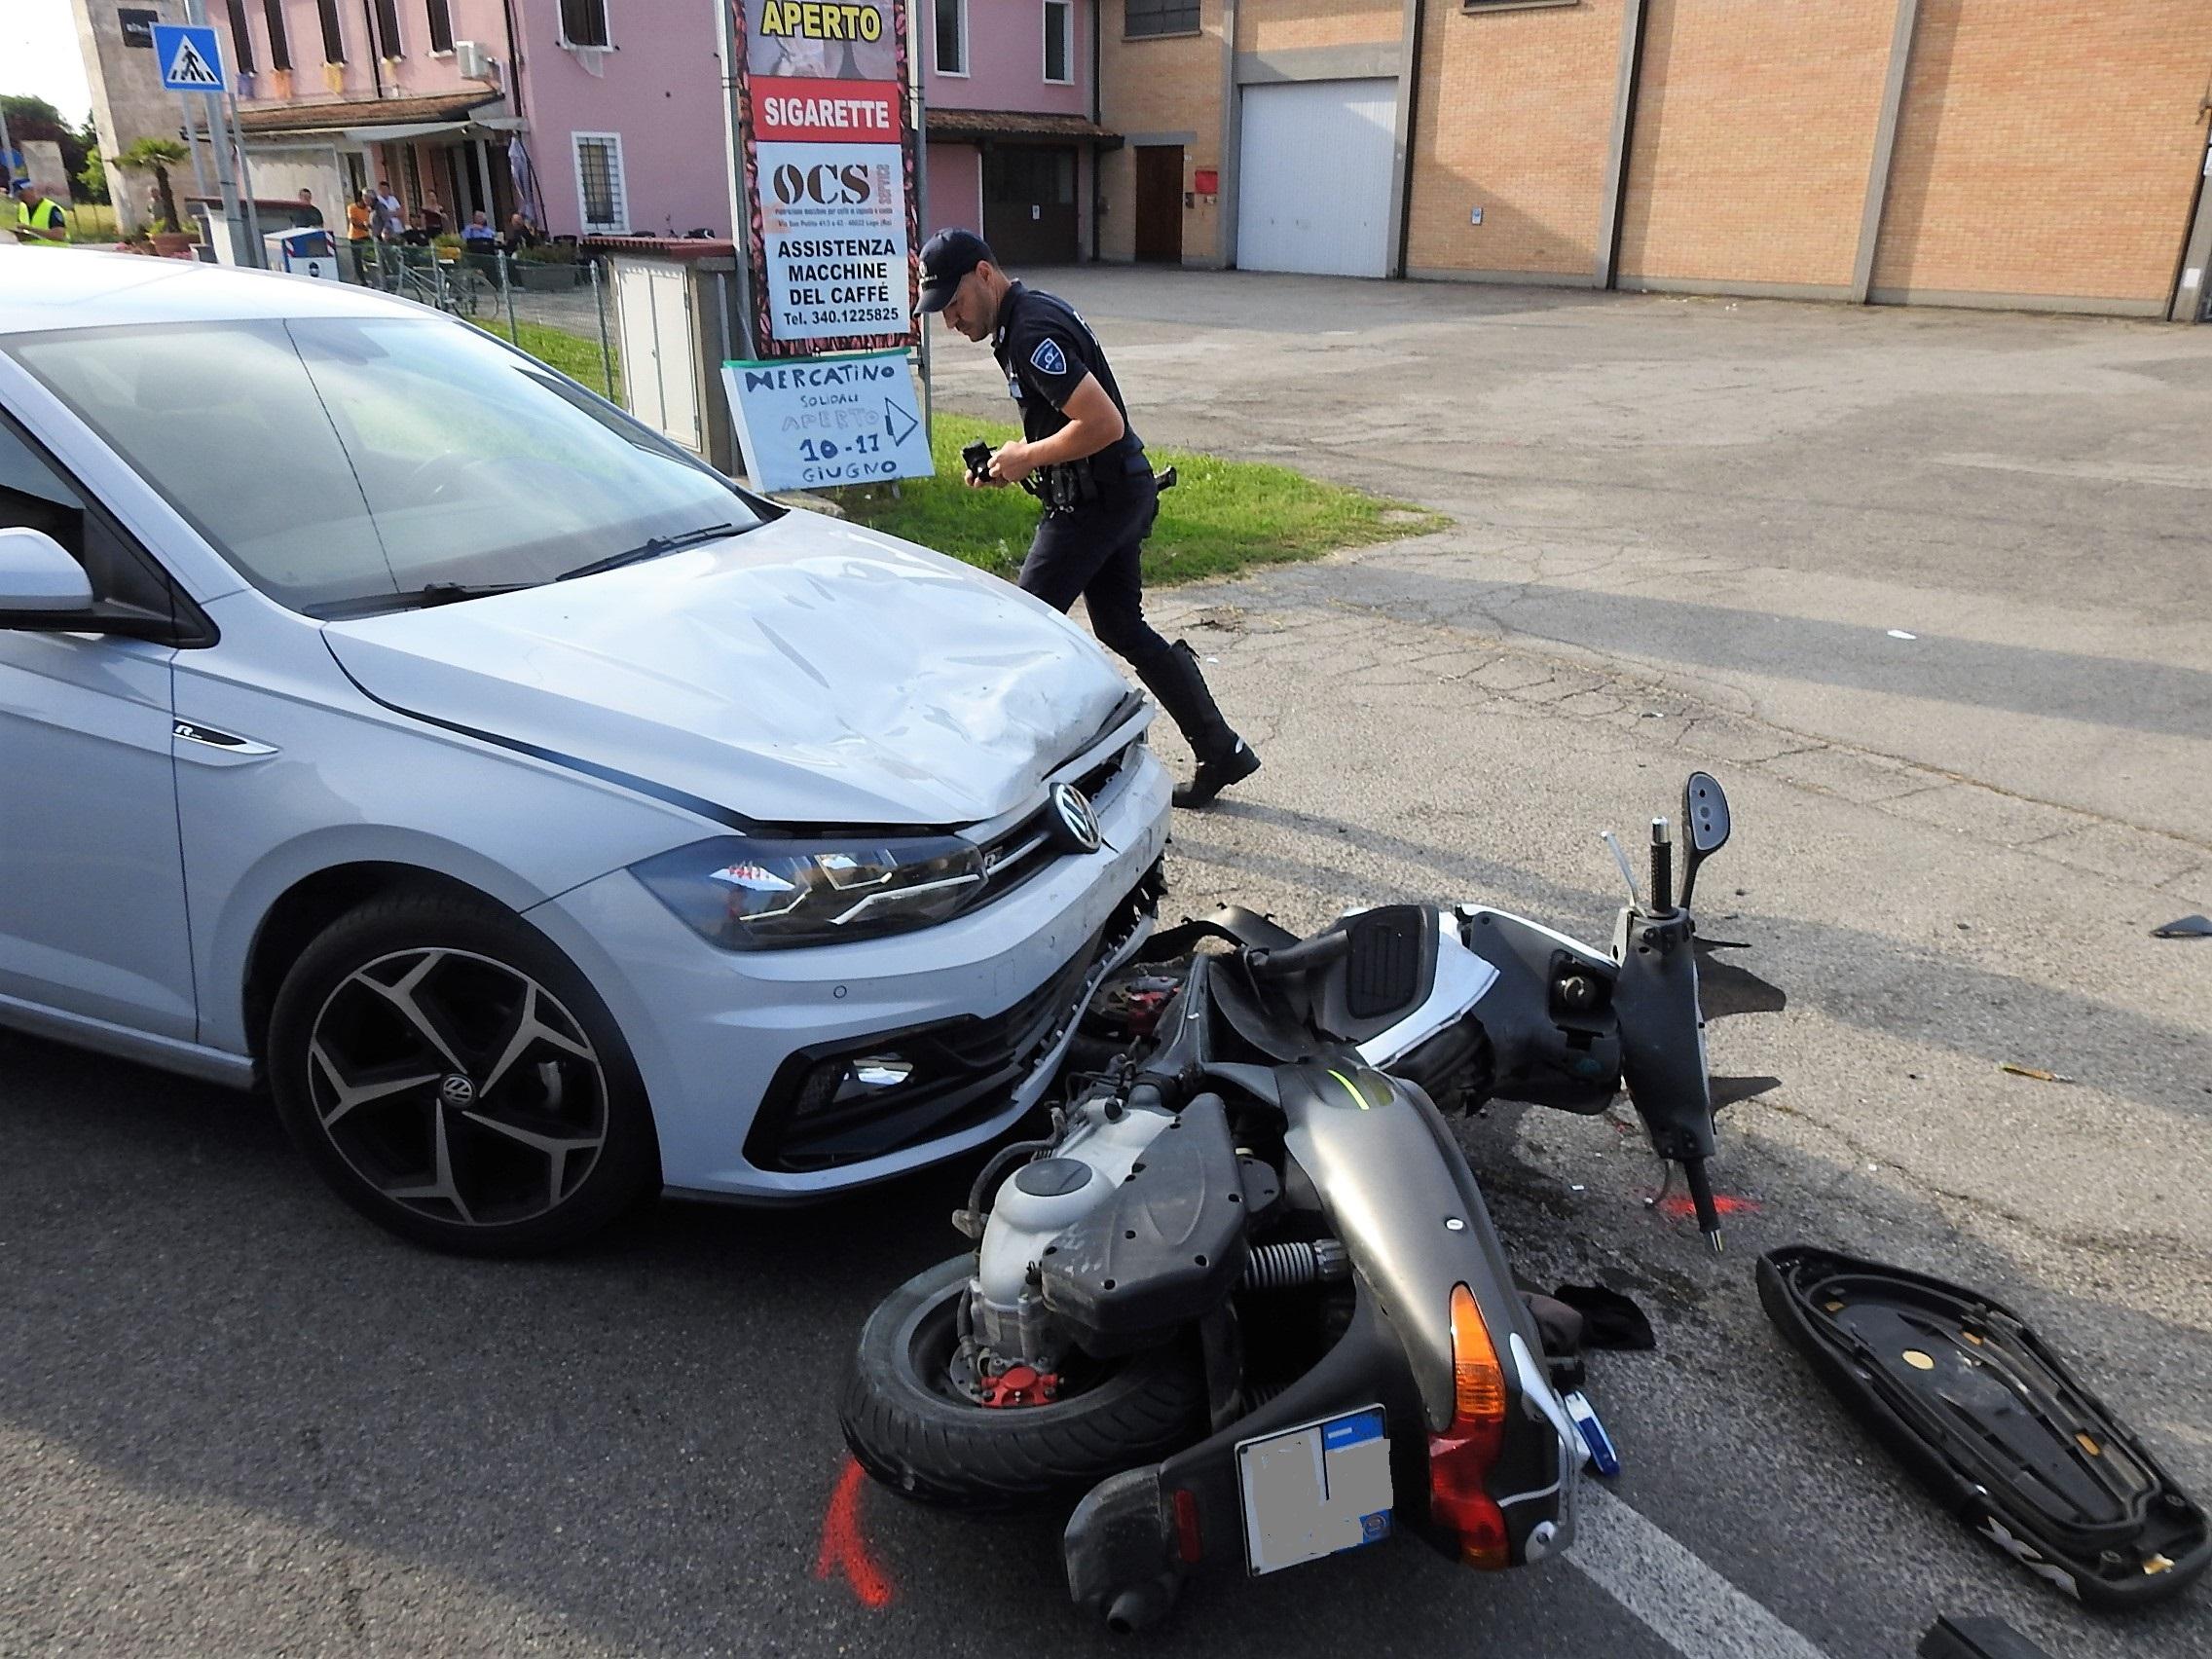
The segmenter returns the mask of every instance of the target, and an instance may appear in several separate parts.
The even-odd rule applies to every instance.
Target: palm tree
[[[181,227],[167,168],[169,165],[189,160],[191,152],[179,140],[159,136],[140,137],[113,160],[123,167],[149,169],[154,176],[163,228],[176,233]]]

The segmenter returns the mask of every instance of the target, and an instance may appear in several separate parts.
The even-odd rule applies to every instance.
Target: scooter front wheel
[[[844,1436],[856,1458],[875,1479],[903,1495],[932,1505],[979,1514],[1012,1513],[1072,1502],[1112,1474],[1159,1460],[1202,1435],[1208,1419],[1202,1364],[1191,1342],[1183,1338],[1103,1364],[1079,1389],[1043,1404],[985,1407],[961,1394],[950,1382],[957,1309],[974,1270],[974,1256],[965,1254],[933,1268],[903,1285],[873,1311],[864,1330],[839,1411]]]

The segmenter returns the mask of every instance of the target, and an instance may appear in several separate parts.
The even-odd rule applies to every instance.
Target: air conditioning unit
[[[481,81],[491,81],[497,79],[497,65],[484,44],[475,41],[461,40],[454,43],[457,71],[462,78]]]

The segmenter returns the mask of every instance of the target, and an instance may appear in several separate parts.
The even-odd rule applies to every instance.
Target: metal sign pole
[[[208,197],[208,183],[190,105],[190,95],[180,92],[177,95],[184,135],[192,160],[196,194],[203,202]],[[180,224],[175,228],[181,231],[185,228]]]
[[[909,71],[913,105],[912,137],[916,166],[915,234],[926,239],[929,232],[928,200],[927,123],[925,84],[916,35],[919,6],[910,0],[907,8]],[[921,385],[921,401],[926,443],[934,450],[934,393],[930,334],[927,320],[917,313],[915,319]]]
[[[240,208],[218,94],[211,92],[198,94],[203,101],[217,185],[224,204],[225,234],[230,238],[234,262],[258,267],[260,249],[240,247],[241,231]],[[187,24],[201,28],[208,25],[204,0],[186,0]],[[228,80],[227,68],[222,77]]]
[[[745,137],[740,127],[741,91],[747,70],[739,55],[733,9],[742,0],[709,0],[716,6],[724,73],[725,114],[725,149],[733,241],[736,251],[739,350],[748,360],[760,357],[762,343],[756,340],[752,281],[754,247],[744,164]]]
[[[226,91],[224,101],[227,106],[229,141],[235,145],[237,166],[254,266],[265,267],[267,258],[266,244],[263,240],[250,168],[238,113],[235,81]]]

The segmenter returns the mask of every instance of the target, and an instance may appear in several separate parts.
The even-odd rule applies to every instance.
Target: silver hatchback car
[[[581,387],[469,326],[354,287],[121,256],[0,250],[0,1023],[240,1088],[264,1081],[301,1150],[345,1198],[392,1231],[449,1249],[520,1252],[573,1240],[652,1190],[769,1202],[808,1198],[901,1173],[1001,1134],[1046,1088],[1093,989],[1150,931],[1167,828],[1168,780],[1143,738],[1151,712],[1082,631],[1014,588],[922,548],[754,498]]]

